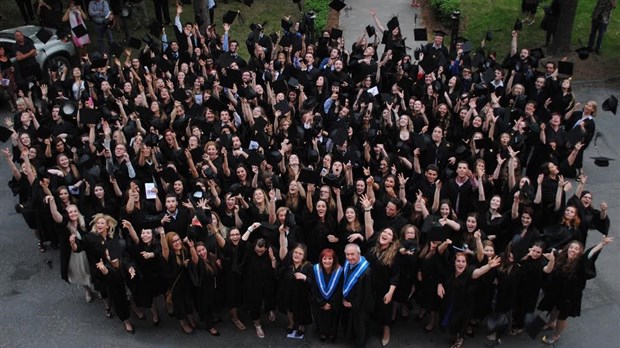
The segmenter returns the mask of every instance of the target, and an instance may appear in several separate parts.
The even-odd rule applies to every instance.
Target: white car
[[[66,66],[67,68],[71,68],[71,62],[74,58],[76,53],[75,47],[70,38],[59,38],[56,34],[56,29],[52,28],[45,28],[52,33],[52,36],[45,44],[36,37],[36,33],[42,28],[40,26],[28,25],[0,31],[0,46],[4,47],[6,53],[15,63],[15,52],[12,50],[15,43],[14,33],[18,30],[22,32],[27,40],[32,40],[37,51],[36,59],[45,75],[49,68],[61,69]]]

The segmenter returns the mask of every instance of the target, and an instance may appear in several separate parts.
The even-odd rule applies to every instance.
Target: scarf
[[[314,271],[315,277],[316,278],[320,293],[324,300],[329,300],[332,296],[336,288],[339,279],[342,273],[342,268],[339,268],[334,271],[330,279],[328,284],[325,283],[324,273],[323,273],[319,264],[317,264],[313,267]]]
[[[359,278],[366,270],[369,266],[368,262],[362,255],[359,263],[353,267],[356,267],[351,274],[349,274],[351,265],[348,261],[345,262],[344,271],[344,275],[343,296],[346,298],[352,289],[355,285]]]

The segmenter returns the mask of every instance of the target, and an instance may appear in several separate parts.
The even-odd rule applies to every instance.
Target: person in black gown
[[[220,267],[217,261],[216,255],[208,252],[206,245],[202,242],[198,242],[195,247],[198,258],[195,262],[193,259],[189,268],[192,281],[194,285],[194,298],[195,308],[199,316],[201,321],[205,322],[207,331],[213,336],[220,336],[219,332],[214,326],[212,320],[217,301],[217,287],[219,283],[220,273]]]
[[[345,256],[347,260],[344,266],[343,275],[342,306],[343,304],[342,320],[342,324],[348,337],[354,338],[356,347],[366,347],[366,335],[369,316],[372,312],[374,304],[373,298],[372,279],[371,269],[369,263],[361,254],[361,250],[357,244],[348,244],[345,248]]]

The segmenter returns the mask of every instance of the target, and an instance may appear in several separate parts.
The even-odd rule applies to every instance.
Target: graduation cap
[[[265,153],[265,158],[268,164],[275,167],[276,166],[282,161],[283,157],[281,152],[277,150],[269,152]]]
[[[582,47],[574,51],[578,54],[578,56],[581,60],[585,60],[589,58],[590,51],[589,50],[587,47]]]
[[[110,45],[110,51],[111,55],[116,57],[119,58],[122,54],[124,50],[122,46],[116,42],[112,42]]]
[[[279,229],[279,226],[275,224],[271,224],[267,222],[263,221],[261,222],[260,223],[260,227],[271,231],[274,231]]]
[[[239,96],[243,98],[245,98],[249,100],[256,98],[258,95],[255,90],[251,87],[246,87],[248,88],[240,88],[238,91]]]
[[[280,46],[285,47],[291,46],[293,42],[293,41],[290,36],[284,35],[283,35],[279,42]]]
[[[229,54],[225,52],[221,54],[220,54],[216,61],[217,65],[221,67],[222,68],[228,68],[231,64],[235,62],[235,59]]]
[[[177,101],[184,101],[188,98],[184,89],[177,89],[172,93],[172,97]]]
[[[155,63],[158,69],[163,72],[170,72],[172,69],[172,65],[169,61],[164,58],[160,56],[156,56],[155,59]]]
[[[467,54],[473,50],[473,46],[471,42],[469,41],[465,41],[462,45],[462,47],[463,53]]]
[[[99,109],[82,108],[79,112],[80,112],[80,119],[82,124],[86,125],[90,124],[94,124],[94,125],[98,124],[102,117]]]
[[[445,229],[440,226],[435,226],[437,227],[431,227],[428,238],[431,241],[443,241],[449,238],[449,232]]]
[[[617,111],[618,101],[617,97],[613,95],[612,95],[604,101],[602,105],[602,109],[605,111],[609,111],[611,112],[615,115]]]
[[[343,31],[339,29],[335,28],[332,28],[330,31],[330,38],[334,39],[338,39],[338,38],[342,37]]]
[[[368,25],[365,29],[368,36],[369,37],[371,37],[375,35],[376,31],[375,27],[371,25]]]
[[[78,167],[82,168],[83,167],[89,167],[89,166],[92,162],[92,158],[87,154],[83,154],[85,155],[80,156],[78,160]]]
[[[264,158],[258,151],[254,150],[249,152],[247,159],[248,164],[253,165],[259,166],[262,162],[264,159]]]
[[[141,41],[141,40],[134,37],[130,37],[128,41],[128,46],[137,50],[140,50],[142,42]]]
[[[481,138],[483,139],[478,139],[474,140],[474,142],[477,150],[478,149],[484,149],[491,148],[492,146],[492,140],[488,138]]]
[[[523,28],[523,22],[518,18],[517,18],[513,26],[513,30],[517,31],[521,31]]]
[[[426,28],[415,28],[414,31],[414,40],[417,41],[424,41],[424,42],[428,41],[428,33]]]
[[[483,72],[482,76],[482,80],[485,82],[489,83],[495,79],[495,70],[493,69],[487,69]]]
[[[161,172],[161,177],[165,182],[169,183],[173,183],[180,178],[177,172],[171,167],[167,167]]]
[[[392,31],[394,29],[400,26],[397,16],[394,16],[389,20],[387,24],[388,30]]]
[[[74,35],[78,38],[80,38],[88,34],[88,32],[85,26],[80,24],[72,28],[71,28]]]
[[[285,31],[289,31],[293,24],[292,22],[285,19],[281,19],[281,26],[284,30]]]
[[[273,89],[275,94],[282,93],[286,94],[288,89],[287,87],[287,83],[283,80],[281,79],[279,80],[278,80],[273,83]]]
[[[299,85],[299,80],[297,78],[293,77],[289,78],[289,79],[287,84],[294,89],[297,89]]]
[[[53,35],[54,34],[45,28],[41,28],[35,35],[43,44],[45,44],[50,40]]]
[[[559,61],[558,64],[558,74],[569,76],[572,76],[573,74],[574,63],[573,62],[563,61]]]
[[[320,174],[312,170],[308,169],[301,169],[298,179],[299,182],[310,184],[318,184],[321,182],[321,178]]]
[[[203,104],[208,108],[215,112],[219,112],[226,109],[227,105],[220,100],[212,96],[211,97],[204,101]]]
[[[530,51],[530,56],[531,56],[539,60],[545,58],[544,52],[543,52],[542,48],[535,48]]]
[[[91,67],[92,69],[96,69],[101,68],[107,66],[107,59],[103,58],[98,58],[100,59],[94,59],[92,62]]]
[[[290,106],[286,100],[282,100],[274,105],[274,108],[282,113],[282,116],[291,111],[291,110]]]
[[[39,139],[46,139],[50,138],[52,134],[49,128],[45,126],[40,126],[36,131],[36,137]]]
[[[609,161],[614,161],[615,159],[603,156],[599,156],[595,157],[591,157],[589,158],[594,159],[594,164],[599,167],[608,167],[609,165]]]
[[[158,135],[154,133],[149,133],[144,137],[143,141],[146,146],[148,146],[153,147],[158,145],[159,139]]]
[[[333,188],[338,188],[342,187],[340,178],[335,175],[331,173],[322,178],[323,184]]]
[[[338,0],[334,0],[330,2],[328,6],[338,12],[342,10],[342,9],[346,7],[346,4],[342,1]]]
[[[330,137],[333,141],[335,145],[340,146],[341,146],[347,141],[348,137],[348,132],[347,128],[343,127],[338,127],[331,132]]]
[[[223,87],[232,88],[233,88],[233,84],[237,84],[237,86],[241,86],[242,77],[242,73],[240,70],[230,69],[226,69],[226,74],[225,76],[221,76],[221,80],[220,83]]]
[[[447,35],[444,31],[439,29],[440,30],[435,30],[434,33],[435,36],[445,37]]]
[[[437,60],[435,59],[430,55],[425,55],[423,60],[420,63],[420,65],[426,74],[430,74],[431,73],[439,68],[439,64]]]
[[[0,126],[0,141],[4,142],[8,141],[11,137],[13,133],[13,131],[3,126]]]
[[[492,41],[493,39],[493,32],[491,31],[487,31],[485,35],[485,41]]]
[[[526,332],[532,339],[536,339],[537,335],[541,332],[543,328],[546,324],[546,322],[541,316],[536,314],[532,312],[533,313],[527,313],[524,318],[524,328]]]
[[[239,11],[231,11],[229,10],[224,14],[222,18],[222,22],[226,24],[232,24],[239,13]]]

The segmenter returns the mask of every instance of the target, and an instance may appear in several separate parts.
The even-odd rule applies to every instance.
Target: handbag
[[[173,304],[173,299],[172,297],[173,291],[182,273],[182,271],[181,271],[173,283],[172,287],[168,290],[166,291],[165,296],[165,300],[166,304],[172,306]]]

